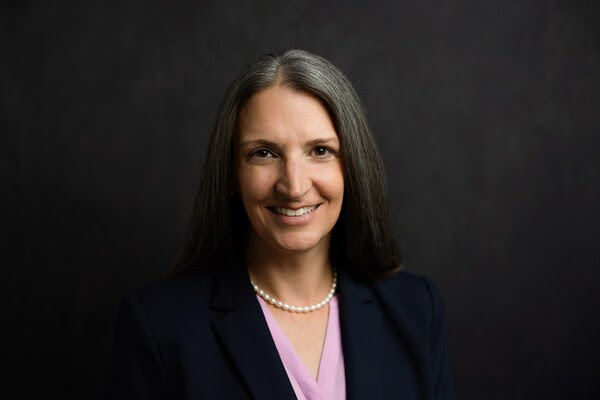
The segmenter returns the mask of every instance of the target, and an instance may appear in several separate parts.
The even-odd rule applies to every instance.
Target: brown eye
[[[266,158],[273,157],[273,153],[267,149],[258,149],[250,153],[250,157],[254,157],[262,159]]]
[[[329,148],[324,146],[319,146],[313,149],[313,151],[315,156],[320,157],[325,157],[335,153]]]

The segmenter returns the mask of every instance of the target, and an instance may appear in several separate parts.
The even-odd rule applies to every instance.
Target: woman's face
[[[291,252],[302,252],[314,249],[328,251],[331,231],[340,215],[344,190],[344,182],[339,140],[328,112],[318,99],[309,94],[279,86],[275,86],[263,90],[253,95],[241,111],[235,145],[235,166],[238,190],[250,223],[250,244]]]

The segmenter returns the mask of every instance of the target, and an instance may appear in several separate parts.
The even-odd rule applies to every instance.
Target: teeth
[[[276,207],[274,209],[278,212],[277,213],[289,216],[299,216],[312,212],[315,208],[316,210],[316,205],[313,206],[305,207],[295,210],[286,208]]]

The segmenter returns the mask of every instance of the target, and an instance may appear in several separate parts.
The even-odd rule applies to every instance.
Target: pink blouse
[[[285,334],[281,329],[262,298],[257,296],[280,357],[297,398],[301,400],[346,400],[344,364],[339,322],[339,311],[337,295],[335,295],[329,303],[329,312],[325,338],[316,382],[297,354],[295,350]]]

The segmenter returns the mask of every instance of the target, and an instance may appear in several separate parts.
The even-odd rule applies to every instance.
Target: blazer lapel
[[[378,399],[389,398],[394,393],[398,392],[398,381],[388,382],[382,378],[389,374],[384,369],[389,367],[384,364],[384,360],[389,359],[389,349],[379,333],[384,329],[385,317],[381,309],[377,304],[376,297],[368,286],[354,280],[342,271],[340,275],[339,289],[340,307],[340,323],[345,366],[346,392],[348,400],[361,399]],[[396,385],[396,387],[387,387],[390,385]]]
[[[224,345],[248,387],[253,397],[258,400],[277,399],[296,399],[292,388],[253,290],[245,266],[238,265],[231,268],[224,268],[216,274],[214,289],[211,305],[215,315],[212,324],[214,330]]]

